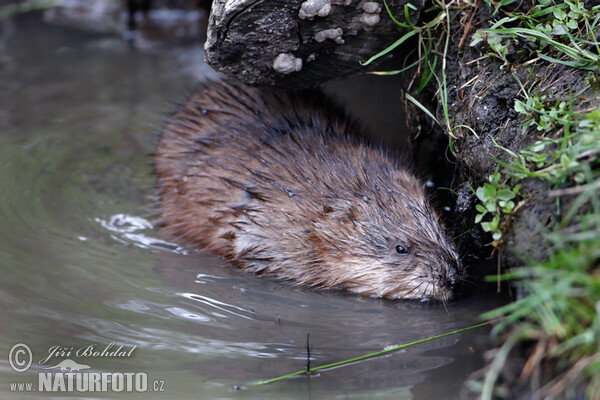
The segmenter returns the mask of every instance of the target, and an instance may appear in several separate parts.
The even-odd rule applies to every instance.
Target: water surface
[[[0,73],[0,219],[0,397],[7,399],[44,397],[117,398],[321,399],[326,398],[363,399],[383,398],[416,399],[457,398],[464,378],[483,365],[480,354],[485,349],[488,330],[480,329],[422,344],[398,353],[256,388],[251,383],[301,369],[306,365],[306,340],[309,333],[313,366],[334,362],[475,324],[479,314],[499,304],[500,298],[476,289],[448,305],[378,300],[332,292],[312,291],[240,273],[219,261],[170,243],[152,228],[154,189],[150,155],[165,113],[198,81],[212,74],[202,62],[201,47],[159,49],[144,53],[132,51],[117,38],[94,36],[41,24],[33,19],[1,20]],[[39,364],[53,346],[76,349],[91,345],[101,349],[112,343],[135,349],[130,357],[69,357],[99,372],[146,372],[151,379],[163,380],[165,393],[11,393],[10,382],[37,382],[37,375],[66,357],[53,357],[46,365]],[[26,373],[14,373],[8,362],[8,352],[15,343],[27,343],[34,355],[32,367]]]

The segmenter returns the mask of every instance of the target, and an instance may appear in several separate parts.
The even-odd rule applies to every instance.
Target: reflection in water
[[[0,104],[0,216],[3,222],[0,232],[0,354],[6,355],[13,343],[28,343],[34,355],[34,368],[26,374],[14,373],[3,356],[0,360],[0,398],[23,398],[23,394],[11,393],[7,382],[35,381],[40,367],[35,361],[46,357],[51,346],[82,347],[90,344],[136,346],[132,358],[83,358],[75,360],[97,371],[145,371],[154,379],[165,379],[166,394],[155,398],[417,398],[455,398],[464,377],[481,365],[480,353],[486,333],[483,329],[428,342],[402,352],[261,387],[252,387],[250,383],[304,368],[306,361],[306,336],[310,333],[311,365],[320,365],[380,350],[391,345],[413,341],[473,324],[481,312],[491,309],[502,300],[475,292],[447,305],[366,299],[333,291],[319,291],[296,288],[284,282],[257,278],[165,240],[152,228],[153,180],[149,155],[153,151],[155,130],[169,107],[164,103],[175,100],[209,70],[201,61],[201,48],[174,49],[156,54],[135,53],[118,46],[94,45],[100,39],[21,20],[3,28],[0,42],[5,54],[0,57],[0,86],[7,95]],[[82,393],[79,397],[118,397],[111,393]],[[149,398],[153,393],[127,394],[127,398]],[[247,390],[231,391],[233,385],[245,386]]]

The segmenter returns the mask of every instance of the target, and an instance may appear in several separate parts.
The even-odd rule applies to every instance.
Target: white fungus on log
[[[365,12],[370,14],[379,13],[381,12],[381,6],[379,3],[375,2],[367,2],[363,4],[362,8]]]
[[[273,69],[277,72],[284,74],[289,74],[294,72],[298,72],[302,70],[302,59],[296,57],[290,53],[281,53],[273,60]]]
[[[341,28],[336,28],[334,29],[329,29],[320,31],[316,33],[314,37],[315,41],[319,42],[319,43],[324,41],[328,39],[334,40],[337,44],[343,44],[344,40],[342,39],[343,31]]]
[[[362,23],[364,29],[368,31],[368,30],[372,30],[375,25],[380,22],[380,18],[379,14],[375,14],[363,13],[360,18],[360,22]]]
[[[331,0],[305,0],[301,5],[298,15],[299,19],[307,19],[312,20],[315,16],[324,17],[330,15],[333,11]]]
[[[358,62],[366,59],[381,50],[381,43],[389,43],[397,39],[398,27],[388,18],[383,0],[304,0],[294,1],[272,0],[213,0],[205,49],[206,61],[217,70],[229,76],[235,77],[250,85],[267,86],[272,85],[295,89],[305,88],[333,78],[348,77],[366,71]],[[411,20],[418,21],[426,0],[409,0],[414,6],[409,9]],[[393,15],[401,15],[405,10],[406,0],[386,1]],[[371,65],[368,70],[380,68],[379,62]]]
[[[360,17],[360,21],[364,29],[368,31],[372,30],[374,26],[378,24],[380,20],[381,5],[379,3],[370,1],[372,2],[367,2],[362,5],[362,9],[364,12]]]

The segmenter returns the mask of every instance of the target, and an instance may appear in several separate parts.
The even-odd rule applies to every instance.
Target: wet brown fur
[[[462,279],[463,270],[455,250],[429,203],[422,185],[395,156],[362,140],[357,127],[341,112],[314,93],[277,92],[252,88],[234,82],[224,82],[211,85],[193,94],[186,104],[174,113],[163,131],[156,151],[155,162],[162,215],[160,222],[167,236],[222,256],[236,266],[259,275],[269,275],[313,287],[338,288],[374,297],[451,300],[456,284]],[[396,245],[404,247],[409,253],[398,254]]]

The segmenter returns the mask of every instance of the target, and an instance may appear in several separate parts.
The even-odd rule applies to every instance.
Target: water
[[[475,289],[462,298],[447,305],[367,299],[339,293],[307,290],[241,273],[214,259],[167,242],[152,226],[154,184],[150,155],[164,114],[199,80],[212,74],[202,61],[201,48],[158,49],[149,53],[132,52],[115,38],[87,35],[22,19],[0,21],[0,201],[0,397],[4,399],[41,398],[157,398],[282,399],[336,398],[353,399],[393,398],[410,399],[457,398],[464,379],[481,366],[488,330],[480,329],[422,344],[391,355],[255,388],[251,383],[305,368],[307,334],[309,334],[313,366],[334,362],[471,325],[477,322],[479,314],[500,304],[501,298]],[[12,393],[10,382],[37,382],[39,373],[67,358],[91,367],[92,372],[146,372],[151,380],[164,381],[164,393]],[[16,342],[29,345],[34,359],[28,372],[15,373],[8,362],[9,351]],[[113,343],[133,352],[130,357],[73,357],[76,350],[92,345],[99,351]],[[39,364],[57,345],[64,351],[43,364]]]

